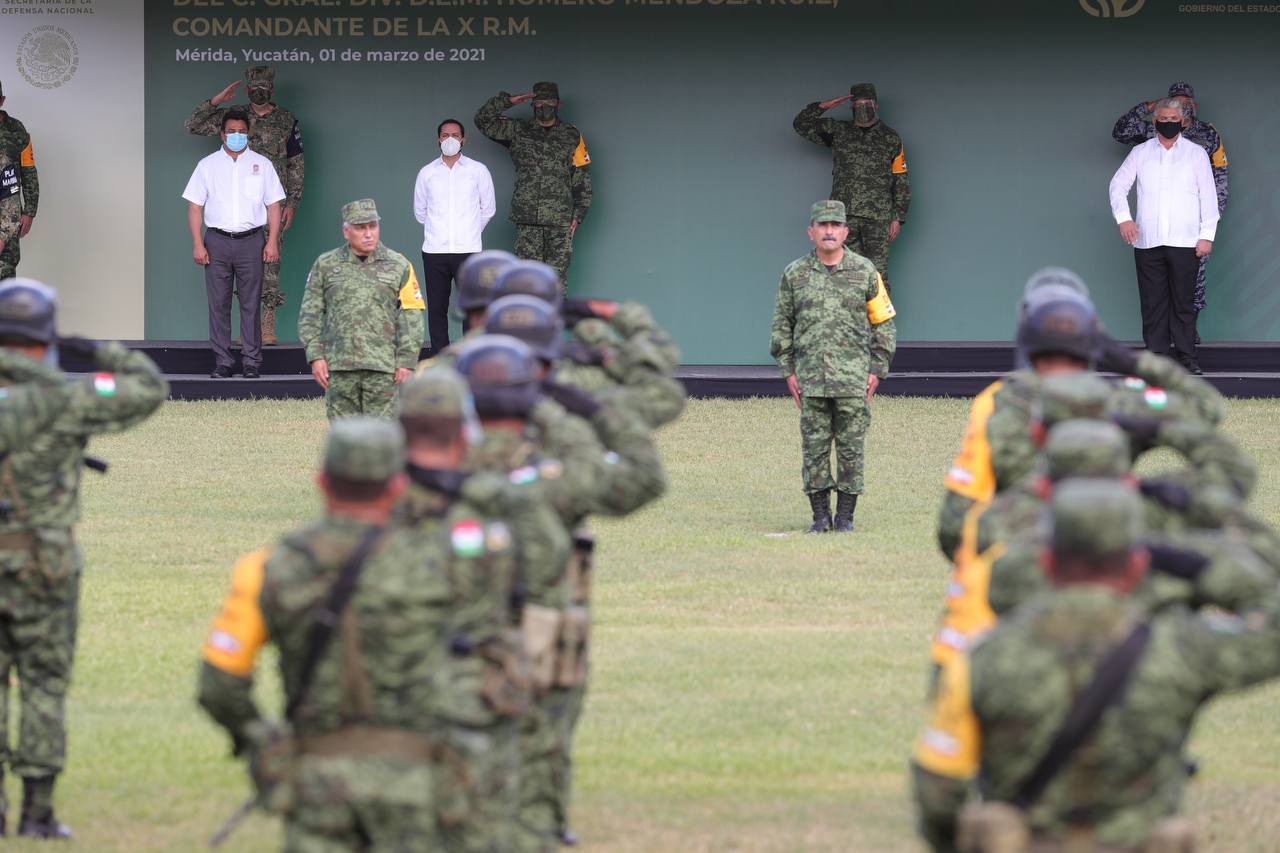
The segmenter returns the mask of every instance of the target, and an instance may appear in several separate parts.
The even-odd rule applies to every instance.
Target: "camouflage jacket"
[[[38,209],[39,197],[39,183],[34,152],[30,136],[22,122],[11,116],[6,112],[0,110],[0,158],[6,159],[11,166],[16,166],[22,201],[21,215],[35,217]]]
[[[327,733],[355,724],[389,728],[430,730],[434,681],[447,654],[446,628],[454,598],[445,569],[450,557],[446,537],[422,537],[403,527],[387,527],[364,563],[353,596],[334,627],[334,633],[291,724],[294,733],[306,736]],[[246,742],[246,726],[261,717],[251,693],[257,655],[268,641],[276,644],[285,696],[291,703],[299,694],[309,633],[348,556],[373,525],[350,518],[331,516],[287,534],[277,545],[250,553],[236,563],[229,592],[204,644],[199,693],[200,704],[228,731],[237,749]],[[482,537],[478,546],[483,555],[490,547]]]
[[[771,352],[784,376],[796,375],[803,396],[820,397],[865,397],[869,373],[887,377],[896,345],[895,313],[881,279],[871,262],[847,250],[833,271],[829,272],[814,251],[790,264],[781,276],[772,325]]]
[[[248,116],[250,149],[268,158],[280,179],[286,193],[285,206],[296,209],[300,206],[305,176],[305,161],[300,126],[291,111],[272,104],[274,111],[260,117],[248,103],[231,106],[214,106],[209,99],[200,104],[186,120],[185,127],[191,134],[203,136],[220,136],[222,117],[230,110],[242,111]]]
[[[413,265],[402,255],[381,244],[363,261],[346,244],[318,257],[307,278],[298,321],[298,336],[305,349],[308,363],[324,357],[330,370],[370,370],[390,373],[399,368],[412,368],[417,364],[422,346],[424,305]]]
[[[60,370],[29,358],[9,348],[0,347],[0,461],[7,454],[19,450],[41,433],[61,414],[73,388]]]
[[[22,209],[21,182],[19,170],[16,161],[12,160],[3,149],[0,149],[0,250],[20,236]]]
[[[517,224],[552,226],[569,226],[574,219],[580,224],[585,220],[592,198],[589,155],[582,136],[577,127],[562,120],[546,129],[531,119],[512,119],[501,114],[510,107],[510,93],[500,92],[478,109],[475,119],[476,126],[490,139],[508,148],[515,168],[514,185],[509,220]]]
[[[1228,196],[1228,163],[1219,132],[1212,124],[1194,118],[1183,132],[1183,136],[1202,147],[1209,156],[1215,183],[1219,215],[1225,212]],[[1156,135],[1151,111],[1147,109],[1147,103],[1143,101],[1119,118],[1113,128],[1112,136],[1116,142],[1132,146],[1147,141]]]
[[[794,119],[793,128],[805,139],[832,149],[833,163],[831,199],[844,202],[848,217],[863,217],[886,222],[892,220],[906,222],[911,195],[904,149],[899,134],[880,120],[868,128],[858,127],[853,121],[824,118],[820,104],[816,102],[805,107]]]
[[[1149,617],[1136,602],[1104,587],[1079,585],[1048,592],[1027,603],[943,672],[929,717],[914,753],[915,794],[925,838],[938,850],[954,850],[956,818],[974,780],[980,777],[985,799],[1010,801],[1056,735],[1076,695],[1090,682],[1098,662],[1144,619],[1150,619],[1151,637],[1123,695],[1108,711],[1026,814],[1037,836],[1061,840],[1086,815],[1097,843],[1139,849],[1157,821],[1176,812],[1188,771],[1181,751],[1199,708],[1213,696],[1280,676],[1280,589],[1274,586],[1239,615],[1198,615],[1183,607],[1171,607]]]
[[[158,369],[144,353],[132,352],[119,343],[104,343],[95,353],[96,374],[72,380],[64,407],[38,436],[0,462],[0,499],[9,501],[14,509],[0,521],[0,534],[32,530],[39,537],[47,531],[68,531],[79,518],[79,490],[87,441],[94,435],[121,431],[136,425],[154,412],[167,397],[168,387]],[[15,374],[6,371],[0,383],[13,378]]]
[[[1033,469],[1038,450],[1030,434],[1031,416],[1038,396],[1039,379],[1032,369],[1017,370],[985,389],[974,399],[960,450],[944,480],[945,491],[939,515],[938,539],[940,548],[948,560],[953,560],[964,516],[974,503],[989,501],[1004,488],[1022,479]],[[1187,416],[1213,428],[1221,421],[1224,410],[1223,398],[1215,388],[1201,378],[1192,375],[1171,359],[1144,351],[1139,357],[1133,382],[1117,382],[1117,395],[1146,395],[1163,389],[1177,394],[1184,400]]]

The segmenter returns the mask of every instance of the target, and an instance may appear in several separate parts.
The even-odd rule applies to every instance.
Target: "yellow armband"
[[[257,654],[267,640],[266,624],[259,603],[264,578],[265,564],[269,551],[264,548],[242,557],[233,570],[231,589],[208,635],[203,650],[203,659],[216,668],[232,675],[246,677],[252,674]]]
[[[32,144],[30,141],[23,149],[20,154],[20,166],[24,168],[35,167],[35,159]]]
[[[881,275],[876,271],[876,292],[872,299],[868,300],[866,304],[868,319],[872,325],[878,325],[896,316],[896,310],[890,300]]]
[[[1003,383],[996,382],[983,391],[974,401],[962,443],[962,447],[944,481],[946,488],[957,494],[975,501],[990,501],[995,493],[995,480],[990,443],[987,434],[987,424],[994,411],[995,405],[994,398]]]
[[[1224,168],[1229,165],[1225,154],[1224,146],[1220,143],[1214,152],[1211,159],[1211,165],[1216,168]]]
[[[900,147],[900,151],[893,161],[891,167],[891,174],[906,174],[908,170],[905,158],[905,149]]]
[[[979,766],[981,746],[981,731],[971,703],[969,658],[960,654],[941,670],[937,690],[926,725],[915,746],[914,759],[919,766],[939,776],[957,779],[969,779],[976,776]]]
[[[410,266],[408,273],[408,279],[399,292],[401,309],[426,309],[414,268]]]
[[[573,167],[582,167],[591,164],[591,159],[583,138],[580,136],[579,142],[575,150],[573,157]]]

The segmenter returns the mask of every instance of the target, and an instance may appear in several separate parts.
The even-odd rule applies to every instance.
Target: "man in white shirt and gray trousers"
[[[229,111],[223,116],[221,130],[222,147],[198,163],[182,196],[189,202],[188,224],[193,243],[193,261],[204,268],[208,304],[210,341],[215,358],[214,378],[227,378],[233,374],[234,362],[230,354],[232,292],[236,292],[239,300],[243,374],[246,379],[259,377],[261,362],[260,301],[264,264],[279,260],[278,238],[284,189],[269,159],[248,149],[248,118],[242,111]]]
[[[422,251],[428,332],[433,353],[438,353],[449,345],[448,307],[453,282],[462,263],[469,255],[482,249],[481,232],[495,214],[494,186],[488,169],[484,165],[461,154],[466,130],[459,120],[447,119],[438,126],[437,135],[441,156],[424,166],[417,175],[414,193],[414,214],[425,230]]]
[[[1157,136],[1134,147],[1110,182],[1110,204],[1123,241],[1134,247],[1145,346],[1150,352],[1173,355],[1194,374],[1202,373],[1196,357],[1194,291],[1200,258],[1210,254],[1219,217],[1216,190],[1209,157],[1202,147],[1181,137],[1185,108],[1179,99],[1159,100],[1153,115]],[[1137,222],[1130,213],[1128,195],[1136,180],[1138,209]]]

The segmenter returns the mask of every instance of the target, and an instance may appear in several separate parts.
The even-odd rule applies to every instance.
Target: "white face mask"
[[[453,156],[458,154],[462,147],[462,142],[453,137],[446,137],[440,144],[441,151],[446,156]]]

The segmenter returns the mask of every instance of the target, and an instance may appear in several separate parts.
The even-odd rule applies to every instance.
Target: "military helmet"
[[[494,286],[493,299],[516,294],[525,294],[542,300],[558,310],[561,302],[560,278],[552,267],[539,261],[521,260],[507,267],[500,272]]]
[[[1055,487],[1050,506],[1051,542],[1055,555],[1079,558],[1100,558],[1128,552],[1140,543],[1143,526],[1143,505],[1137,493],[1127,485],[1113,479],[1070,478]]]
[[[535,355],[528,345],[516,338],[506,335],[485,334],[464,341],[458,346],[455,368],[467,381],[470,386],[478,414],[482,417],[525,417],[537,402],[540,395],[538,374]]]
[[[56,293],[53,289],[34,279],[19,277],[0,281],[0,338],[21,340],[40,344],[53,345],[57,342],[56,321]]]
[[[1061,422],[1074,419],[1096,419],[1104,417],[1113,393],[1113,386],[1099,375],[1088,371],[1058,374],[1044,378],[1040,385],[1039,393],[1032,407],[1032,419],[1048,430]]]
[[[1044,450],[1044,471],[1050,480],[1056,482],[1070,477],[1119,478],[1128,473],[1131,463],[1128,440],[1123,431],[1114,424],[1100,420],[1073,419],[1058,423],[1049,431]]]
[[[1052,353],[1065,353],[1092,363],[1096,356],[1101,329],[1087,286],[1081,278],[1070,270],[1058,267],[1045,267],[1029,277],[1018,307],[1015,337],[1017,368],[1029,367],[1032,355]]]
[[[500,250],[484,250],[471,255],[461,264],[456,275],[458,288],[458,294],[455,302],[458,318],[461,319],[467,311],[480,310],[486,308],[493,298],[493,289],[499,273],[508,266],[517,262],[516,257],[508,252]]]
[[[550,362],[559,358],[563,323],[556,309],[542,299],[529,295],[516,294],[497,298],[490,304],[486,312],[484,328],[486,333],[512,336],[526,343],[540,359]]]

